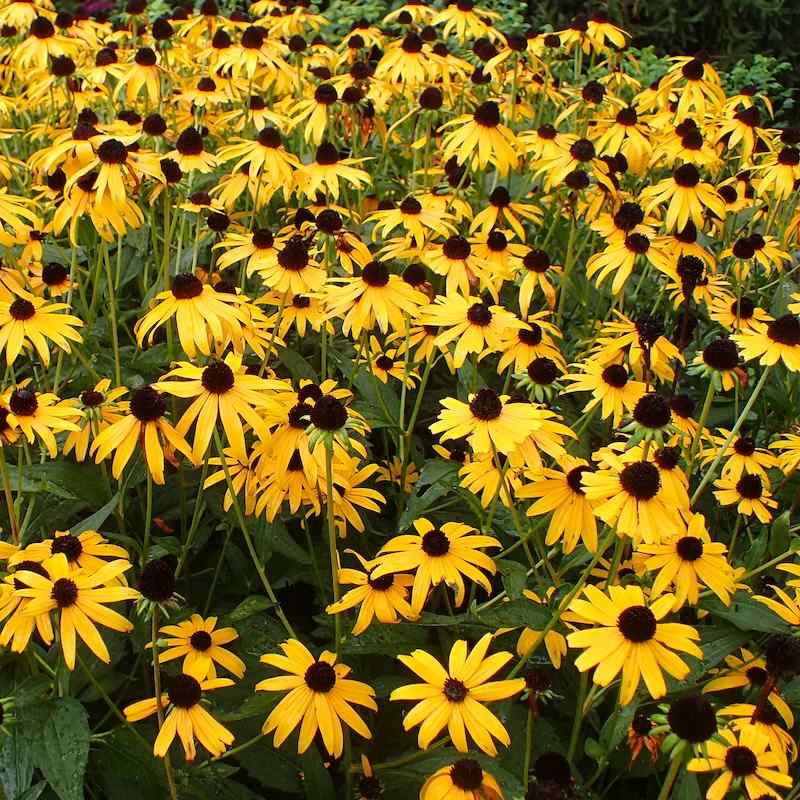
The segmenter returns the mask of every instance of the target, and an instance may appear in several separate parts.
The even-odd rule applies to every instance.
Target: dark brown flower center
[[[300,272],[308,266],[309,262],[309,252],[304,240],[301,236],[294,236],[288,240],[278,255],[278,263],[283,269],[294,272]]]
[[[434,528],[423,535],[421,545],[422,549],[428,556],[435,557],[442,557],[448,553],[450,546],[450,541],[446,534],[438,528]]]
[[[201,383],[206,390],[211,393],[220,395],[229,391],[233,388],[235,380],[234,373],[228,365],[221,361],[217,361],[208,365],[203,371],[201,379]]]
[[[620,474],[620,481],[624,490],[638,501],[647,501],[652,499],[657,495],[661,485],[661,481],[657,467],[649,462],[640,461],[627,465]]]
[[[686,163],[675,169],[673,173],[673,179],[677,185],[686,188],[694,188],[700,181],[700,176],[696,166],[690,163]]]
[[[190,638],[190,645],[196,650],[203,652],[207,651],[212,645],[212,639],[210,634],[204,630],[198,630],[193,632]]]
[[[679,556],[682,560],[692,562],[697,560],[702,557],[704,550],[702,540],[696,537],[690,536],[684,536],[677,541],[676,546],[676,550]]]
[[[76,585],[72,580],[65,578],[60,578],[54,582],[51,595],[60,609],[66,608],[74,605],[78,597],[78,589]]]
[[[503,407],[500,397],[492,389],[484,388],[475,393],[470,403],[470,410],[474,417],[483,421],[490,421],[497,418],[501,415]]]
[[[79,538],[69,534],[58,536],[52,540],[51,549],[52,554],[56,554],[60,553],[64,554],[69,562],[77,562],[83,551],[82,543]]]
[[[488,326],[492,320],[492,313],[489,308],[489,307],[482,303],[475,303],[467,310],[467,318],[470,323],[477,326],[482,327]]]
[[[387,286],[389,282],[390,276],[389,270],[385,263],[378,261],[371,261],[363,268],[361,276],[363,282],[369,286],[375,288],[379,288]]]
[[[763,490],[762,480],[760,476],[755,474],[746,474],[737,482],[736,487],[737,491],[742,498],[753,500],[759,499],[762,496]]]
[[[569,471],[566,476],[566,481],[571,490],[577,494],[584,495],[585,493],[582,483],[582,477],[584,473],[593,471],[591,467],[587,465],[580,465]]]
[[[758,767],[758,761],[756,755],[749,747],[738,745],[728,748],[725,757],[725,765],[735,777],[742,777],[751,775],[755,773]]]
[[[170,677],[166,683],[166,686],[169,702],[177,708],[186,709],[192,708],[198,704],[202,697],[202,689],[199,682],[192,676],[185,674]]]
[[[476,792],[481,786],[483,782],[483,771],[479,763],[471,759],[461,759],[452,765],[450,772],[450,777],[453,784],[463,792]]]
[[[622,388],[628,383],[628,375],[625,367],[620,364],[611,364],[602,371],[602,380],[608,385],[614,388]]]
[[[150,386],[146,386],[139,389],[134,392],[131,398],[130,405],[130,410],[136,419],[144,423],[153,422],[163,417],[166,411],[166,402],[162,394]]]
[[[376,591],[383,592],[387,591],[394,583],[394,573],[389,573],[374,579],[371,575],[368,578],[369,586]]]
[[[336,398],[330,395],[324,395],[317,400],[310,413],[311,422],[319,429],[325,431],[337,431],[344,427],[347,421],[347,410],[343,404]]]
[[[203,285],[199,279],[192,273],[180,273],[173,278],[171,288],[172,293],[175,298],[179,300],[185,300],[195,298],[202,294],[203,290]]]
[[[767,334],[770,340],[786,346],[793,347],[800,345],[800,320],[792,314],[787,314],[769,323]]]
[[[87,390],[81,393],[81,401],[84,406],[91,408],[100,406],[105,400],[103,393],[93,390]]]
[[[29,301],[23,298],[18,298],[12,302],[9,308],[9,313],[12,318],[18,321],[24,321],[32,318],[36,314],[35,306]]]
[[[618,629],[627,640],[636,643],[641,643],[651,640],[656,633],[657,621],[651,610],[644,606],[630,606],[620,613],[617,622]]]
[[[9,406],[12,412],[18,416],[33,416],[38,408],[38,401],[34,392],[24,389],[17,389],[11,395],[9,399]]]
[[[448,701],[455,703],[460,703],[464,701],[468,694],[468,690],[462,681],[452,678],[448,678],[445,682],[443,688],[443,692]]]
[[[312,690],[312,692],[325,694],[331,691],[334,687],[336,683],[336,673],[333,667],[329,663],[322,661],[317,661],[306,669],[304,678],[307,686]]]
[[[471,251],[471,247],[469,243],[464,237],[458,236],[452,236],[443,244],[442,251],[446,258],[453,260],[464,260],[469,257]]]
[[[480,126],[485,127],[494,128],[498,126],[500,122],[500,113],[498,104],[493,101],[486,101],[475,110],[473,116],[474,121]]]

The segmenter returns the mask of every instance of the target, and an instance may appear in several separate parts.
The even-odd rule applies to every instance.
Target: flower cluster
[[[25,708],[38,702],[66,710],[70,696],[107,705],[94,728],[100,741],[120,722],[157,757],[159,796],[250,796],[250,789],[375,800],[408,790],[425,800],[566,799],[610,792],[629,758],[660,800],[679,784],[686,798],[704,789],[707,799],[793,797],[798,749],[793,732],[800,661],[800,551],[791,522],[799,501],[800,293],[791,275],[800,239],[800,131],[774,120],[771,100],[754,86],[731,92],[707,56],[671,56],[651,83],[627,35],[603,11],[578,15],[563,31],[507,31],[500,13],[465,0],[436,6],[409,0],[375,24],[359,20],[341,41],[307,0],[259,0],[227,15],[212,0],[159,17],[139,0],[112,17],[59,11],[47,0],[0,3],[0,357],[0,468],[4,506],[0,600],[0,662],[14,665],[14,697],[0,699],[0,736],[31,742]],[[169,758],[176,737],[186,758]],[[113,795],[102,780],[91,796]]]

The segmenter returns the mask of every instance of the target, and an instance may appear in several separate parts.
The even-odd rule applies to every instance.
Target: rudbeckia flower
[[[324,142],[316,149],[315,160],[311,163],[300,166],[294,174],[295,184],[299,193],[313,199],[319,191],[326,191],[334,200],[338,200],[340,192],[340,180],[358,190],[371,184],[371,177],[367,172],[354,166],[363,162],[365,159],[342,158],[336,148],[329,142]]]
[[[79,427],[76,420],[81,418],[82,412],[67,401],[62,401],[53,393],[38,394],[25,388],[15,388],[8,398],[8,414],[6,420],[11,428],[20,430],[25,436],[28,442],[32,444],[38,435],[51,458],[55,458],[57,454],[57,444],[54,433],[65,431],[78,431]]]
[[[735,590],[733,572],[726,558],[727,547],[723,543],[712,542],[706,528],[704,516],[694,513],[685,535],[675,536],[662,540],[661,544],[638,544],[636,551],[649,556],[644,562],[646,571],[657,571],[650,595],[653,601],[666,590],[674,587],[675,603],[672,611],[677,611],[686,603],[696,605],[699,598],[699,588],[701,584],[709,587],[725,605],[729,605],[731,596]]]
[[[59,619],[60,645],[65,663],[69,670],[74,670],[76,653],[76,632],[96,657],[109,664],[112,658],[96,627],[95,622],[120,632],[130,632],[134,626],[123,616],[103,604],[138,598],[139,592],[135,589],[120,585],[107,586],[132,566],[127,560],[120,559],[108,562],[94,572],[71,571],[66,556],[60,553],[43,563],[47,577],[34,571],[21,570],[18,577],[25,587],[17,590],[20,596],[30,600],[23,612],[27,615],[32,616],[57,610]]]
[[[166,692],[158,698],[150,698],[130,704],[123,710],[128,723],[139,721],[155,714],[159,708],[167,708],[165,718],[154,744],[153,752],[155,756],[164,758],[177,734],[184,749],[186,760],[193,761],[196,756],[195,737],[212,756],[221,756],[234,740],[234,735],[217,721],[202,705],[204,692],[234,685],[234,681],[224,678],[209,678],[202,680],[190,674],[183,673],[165,678]]]
[[[447,670],[426,651],[417,650],[408,655],[398,655],[399,660],[424,682],[396,688],[390,695],[390,701],[420,701],[404,716],[403,725],[406,732],[419,724],[418,743],[420,748],[425,749],[445,726],[454,745],[459,752],[468,752],[468,734],[482,751],[492,756],[498,755],[494,739],[505,745],[510,746],[510,736],[501,722],[484,704],[509,698],[522,691],[525,685],[524,679],[489,681],[513,656],[508,651],[486,656],[492,640],[492,633],[486,633],[469,652],[466,640],[457,640],[450,650]]]
[[[0,621],[6,620],[0,631],[0,646],[7,647],[14,653],[21,653],[26,650],[35,629],[44,644],[49,647],[54,638],[51,616],[48,609],[32,615],[25,612],[32,600],[21,595],[18,590],[28,586],[20,577],[23,573],[33,572],[42,577],[49,578],[49,574],[44,565],[35,561],[22,561],[3,580],[4,591],[0,597]]]
[[[527,403],[509,402],[510,398],[506,395],[499,395],[491,389],[485,388],[469,396],[467,404],[453,398],[445,398],[441,402],[444,407],[437,419],[430,427],[431,432],[440,435],[441,440],[466,438],[475,453],[497,452],[507,455],[526,439],[539,424],[532,405]]]
[[[415,572],[412,593],[412,607],[417,614],[421,612],[431,588],[443,583],[455,589],[455,603],[458,607],[463,603],[465,592],[463,575],[474,581],[488,593],[491,587],[484,571],[493,575],[496,571],[494,560],[478,548],[501,547],[500,542],[494,537],[478,533],[468,525],[449,521],[438,527],[424,517],[414,521],[414,532],[397,536],[384,545],[375,560],[377,565],[372,569],[371,577],[376,580],[385,575],[411,571]]]
[[[280,747],[292,731],[300,726],[297,751],[302,755],[309,747],[318,731],[326,750],[335,758],[341,757],[344,747],[343,723],[366,739],[372,738],[369,728],[352,706],[357,705],[377,712],[374,690],[368,684],[350,679],[350,668],[337,662],[336,655],[325,650],[317,660],[298,640],[289,640],[280,645],[284,655],[268,654],[261,656],[261,662],[289,674],[263,680],[256,684],[256,691],[287,692],[267,718],[262,728],[265,735],[275,731],[274,746]]]
[[[474,169],[485,169],[490,163],[503,176],[516,167],[518,159],[515,133],[501,123],[498,103],[491,101],[486,101],[475,109],[474,113],[458,117],[444,124],[443,128],[457,128],[446,134],[442,142],[444,160],[455,156],[460,164],[469,164]]]
[[[707,800],[722,800],[728,793],[733,784],[744,787],[750,800],[777,796],[771,785],[788,788],[793,784],[793,778],[779,770],[781,763],[780,755],[769,750],[770,739],[751,726],[736,733],[729,729],[722,730],[718,741],[712,740],[706,743],[707,755],[692,758],[687,765],[689,772],[720,772],[706,794]]]
[[[701,180],[700,174],[695,164],[685,163],[674,169],[672,176],[644,189],[640,195],[648,213],[658,206],[668,203],[665,219],[666,230],[683,229],[690,220],[698,229],[702,229],[704,221],[704,213],[707,209],[723,220],[726,214],[723,201],[712,185]]]
[[[376,619],[382,624],[397,624],[401,617],[412,622],[418,618],[418,613],[413,610],[408,602],[408,589],[413,583],[413,576],[402,573],[387,574],[375,579],[372,574],[377,561],[368,561],[356,552],[347,550],[358,559],[364,571],[347,568],[338,569],[338,582],[343,585],[352,585],[356,587],[346,592],[339,601],[326,607],[326,613],[333,615],[358,607],[359,611],[352,632],[356,637],[364,632]]]
[[[171,288],[156,295],[155,304],[136,324],[134,329],[140,348],[146,339],[151,344],[157,328],[175,316],[179,341],[185,353],[192,359],[198,350],[205,355],[210,355],[212,342],[224,342],[226,336],[225,329],[236,331],[244,321],[243,313],[236,307],[243,302],[243,298],[236,294],[217,292],[208,284],[204,284],[192,273],[180,273],[173,278]]]
[[[160,485],[164,485],[164,451],[161,436],[170,445],[191,460],[192,452],[187,442],[166,419],[166,402],[161,393],[148,385],[132,393],[128,415],[105,428],[95,439],[90,450],[98,464],[113,452],[112,475],[119,480],[125,466],[136,448],[142,444],[145,461],[154,482]]]
[[[581,673],[594,668],[593,683],[606,687],[622,672],[620,705],[631,703],[642,678],[652,698],[663,697],[667,692],[663,671],[680,680],[689,674],[690,668],[674,651],[687,653],[701,659],[702,651],[695,643],[701,636],[689,625],[661,622],[674,605],[674,596],[667,594],[648,605],[639,586],[609,587],[605,593],[592,585],[583,589],[583,598],[573,600],[569,607],[574,622],[588,624],[594,627],[567,634],[569,647],[584,649],[574,663]]]
[[[765,524],[770,522],[773,515],[770,509],[775,509],[778,505],[777,501],[772,498],[768,479],[758,474],[745,474],[737,481],[730,478],[721,478],[714,483],[718,490],[713,493],[722,506],[737,504],[737,511],[746,516],[755,515],[759,521]]]
[[[644,383],[631,378],[626,368],[622,364],[613,363],[606,366],[593,360],[589,360],[579,366],[580,371],[563,376],[565,381],[569,381],[571,385],[563,390],[566,393],[591,391],[592,397],[582,409],[585,414],[600,406],[602,420],[611,418],[613,426],[618,426],[626,413],[632,412],[638,402],[645,393],[646,387]]]
[[[658,543],[664,536],[684,530],[679,501],[661,480],[657,466],[648,460],[626,463],[609,456],[609,467],[592,472],[584,472],[580,477],[587,499],[596,503],[592,512],[609,526],[616,526],[617,534],[631,537],[635,543],[643,540],[648,543]]]
[[[358,339],[363,331],[373,330],[377,326],[384,334],[391,328],[396,331],[404,330],[407,319],[416,318],[419,309],[427,300],[426,296],[405,282],[400,275],[391,274],[386,263],[375,259],[362,268],[361,275],[350,278],[333,278],[324,295],[324,303],[329,318],[342,318],[342,333]]]
[[[67,353],[71,352],[69,341],[81,342],[82,338],[75,328],[83,327],[83,321],[75,315],[60,313],[71,308],[67,303],[48,303],[43,299],[27,295],[0,302],[0,351],[4,349],[8,366],[14,363],[24,348],[35,349],[46,368],[50,362],[49,340]]]
[[[458,800],[503,800],[504,795],[498,782],[490,773],[484,770],[478,762],[472,759],[461,759],[452,764],[443,766],[427,779],[420,790],[420,800],[441,800],[446,797],[458,798]]]
[[[266,405],[266,393],[281,384],[247,373],[240,356],[230,353],[222,360],[212,361],[206,367],[195,366],[187,362],[181,362],[160,380],[152,385],[153,390],[193,400],[176,425],[177,434],[183,438],[191,426],[196,425],[193,449],[194,461],[201,462],[206,452],[217,424],[221,423],[233,455],[242,461],[246,460],[245,432],[241,422],[245,421],[259,437],[267,438],[267,426],[256,410]]]
[[[591,553],[597,550],[597,528],[593,508],[595,503],[587,499],[582,484],[582,474],[593,469],[585,460],[566,455],[560,460],[559,469],[545,468],[541,473],[529,475],[531,482],[527,483],[516,492],[517,499],[535,499],[534,503],[527,509],[528,516],[537,516],[552,513],[546,536],[546,545],[551,546],[562,538],[564,551],[567,555],[574,550],[580,539]]]
[[[86,530],[76,536],[66,531],[55,531],[52,537],[40,542],[34,542],[21,549],[8,559],[8,564],[19,569],[23,562],[43,563],[54,555],[64,554],[72,571],[82,570],[90,574],[95,572],[105,566],[108,560],[129,560],[129,555],[125,548],[111,543],[97,531]],[[125,577],[121,575],[114,582],[125,583]]]
[[[233,627],[217,628],[217,617],[209,617],[205,619],[198,614],[192,614],[191,618],[177,624],[164,626],[158,632],[167,637],[164,646],[164,650],[159,653],[159,659],[162,663],[183,657],[182,670],[185,674],[193,675],[199,680],[212,680],[216,678],[216,665],[218,664],[238,678],[242,678],[245,672],[245,663],[231,652],[223,647],[239,637],[236,631]]]

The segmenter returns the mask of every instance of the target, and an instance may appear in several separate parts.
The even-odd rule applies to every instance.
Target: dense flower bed
[[[258,0],[244,13],[221,14],[213,0],[157,18],[138,0],[111,21],[60,12],[43,2],[5,2],[1,9],[0,355],[5,362],[0,405],[0,466],[4,507],[0,603],[0,785],[7,800],[150,797],[477,800],[591,797],[794,798],[794,708],[800,698],[800,563],[792,518],[798,504],[800,297],[795,285],[800,131],[773,124],[771,100],[748,86],[730,96],[709,59],[677,55],[657,81],[645,86],[626,34],[602,13],[581,16],[556,33],[508,32],[499,14],[465,0],[439,8],[409,1],[375,26],[358,23],[343,41],[325,40],[327,20],[305,3]]]

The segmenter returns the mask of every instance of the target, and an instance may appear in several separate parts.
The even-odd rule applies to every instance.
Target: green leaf
[[[257,780],[261,786],[271,788],[292,795],[296,795],[303,791],[297,764],[281,752],[269,746],[261,747],[243,751],[238,755],[238,759],[245,770]]]
[[[773,520],[769,537],[769,552],[770,556],[775,557],[785,552],[789,549],[790,534],[790,518],[791,514],[790,510],[786,510]]]
[[[31,785],[34,766],[31,752],[23,738],[23,732],[18,729],[9,736],[3,738],[3,745],[0,751],[0,784],[7,799],[16,800],[24,794]]]
[[[301,758],[303,781],[303,790],[308,800],[335,800],[336,795],[332,779],[324,765],[318,751],[309,749]]]
[[[273,605],[269,599],[264,596],[256,595],[251,595],[244,600],[228,614],[224,618],[226,624],[234,624],[242,621],[256,614],[262,613],[268,609]]]
[[[304,378],[316,381],[317,377],[316,372],[306,359],[290,348],[283,348],[279,354],[279,360],[288,370],[294,380],[297,381]]]
[[[75,525],[70,529],[70,533],[76,536],[81,533],[90,530],[97,531],[113,512],[119,500],[119,493],[116,493],[105,505],[79,523]]]
[[[83,800],[84,775],[88,758],[90,733],[85,709],[78,701],[70,698],[63,698],[41,705],[36,711],[36,716],[42,718],[38,728],[32,732],[31,745],[33,759],[50,786],[61,800]]]
[[[600,732],[599,743],[602,751],[607,755],[613,752],[622,741],[625,736],[636,711],[636,704],[631,704],[616,710],[605,722]]]
[[[503,586],[508,596],[512,600],[517,600],[522,598],[522,593],[526,586],[527,582],[527,570],[524,565],[515,561],[502,559],[495,562],[501,575]]]
[[[555,612],[546,606],[538,604],[526,599],[511,600],[507,603],[501,603],[477,615],[476,620],[482,625],[490,628],[526,626],[536,630],[542,630],[548,623]]]
[[[92,777],[103,789],[102,795],[115,800],[138,800],[145,797],[167,797],[167,790],[163,767],[160,760],[153,757],[152,750],[144,745],[128,727],[118,727],[93,750],[91,766]]]
[[[765,605],[752,598],[743,591],[739,591],[734,596],[730,606],[726,606],[716,597],[705,598],[701,603],[701,607],[707,610],[717,618],[725,620],[740,630],[749,632],[784,633],[788,632],[788,625]]]

